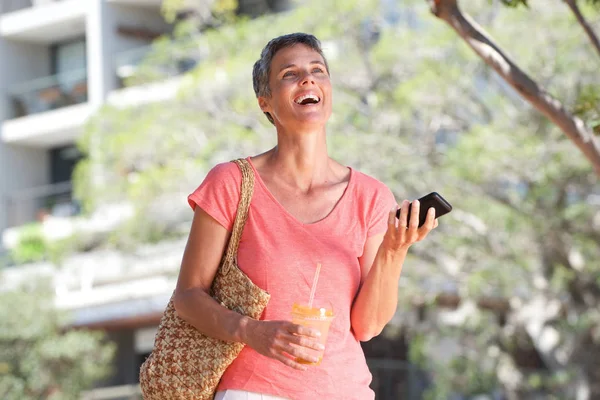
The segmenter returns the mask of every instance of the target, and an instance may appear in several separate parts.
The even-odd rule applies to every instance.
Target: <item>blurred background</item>
[[[386,182],[401,202],[437,190],[455,206],[426,241],[413,246],[402,273],[398,313],[379,337],[363,344],[378,400],[407,399],[600,399],[600,148],[597,144],[600,131],[600,1],[552,0],[305,0],[0,0],[0,399],[141,399],[138,383],[139,366],[150,353],[160,316],[173,290],[192,215],[185,199],[214,164],[264,151],[275,144],[275,132],[257,106],[251,83],[251,67],[269,38],[300,30],[320,37],[330,64],[334,90],[334,112],[328,128],[329,153],[336,159]],[[484,62],[494,60],[497,71]]]

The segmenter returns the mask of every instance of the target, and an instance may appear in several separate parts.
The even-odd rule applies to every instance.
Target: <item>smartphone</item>
[[[420,203],[419,226],[420,228],[425,222],[426,218],[428,209],[432,207],[435,209],[435,217],[438,218],[448,213],[452,210],[451,204],[440,195],[436,192],[432,192],[418,199]],[[411,215],[412,203],[409,206],[408,211],[407,226]],[[400,216],[400,209],[398,209],[396,215],[398,219]]]

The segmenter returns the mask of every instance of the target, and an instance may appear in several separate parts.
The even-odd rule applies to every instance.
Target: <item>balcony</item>
[[[77,203],[73,200],[71,182],[63,182],[61,183],[34,187],[9,193],[5,199],[6,228],[2,233],[2,242],[0,246],[8,251],[3,260],[4,265],[23,264],[44,261],[48,259],[48,240],[55,240],[67,237],[71,234],[70,230],[56,224],[52,226],[44,226],[44,222],[50,218],[61,220],[68,219],[78,214],[80,209]]]
[[[48,147],[60,145],[72,142],[79,132],[85,121],[90,116],[90,110],[88,106],[87,73],[84,69],[71,72],[40,78],[11,87],[7,90],[12,108],[12,119],[7,120],[2,123],[2,138],[5,142],[43,147]]]
[[[77,70],[71,72],[59,74],[52,76],[38,78],[28,82],[13,86],[8,90],[13,109],[13,118],[17,118],[79,104],[87,102],[88,97],[87,84],[87,70]]]
[[[41,222],[49,216],[58,217],[71,217],[79,214],[79,207],[72,197],[72,182],[61,182],[63,183],[51,184],[27,189],[11,193],[7,197],[6,201],[7,213],[7,228],[20,226],[32,222],[37,221]]]
[[[131,6],[147,7],[156,8],[160,8],[161,5],[163,0],[106,0],[110,3],[126,5]]]
[[[65,245],[77,255],[70,255],[64,262],[63,272],[70,277],[60,277],[60,291],[64,296],[57,299],[61,306],[76,308],[83,305],[100,305],[109,300],[117,300],[130,299],[132,292],[126,288],[116,287],[108,294],[101,291],[87,292],[88,286],[82,285],[77,277],[88,272],[81,269],[83,265],[93,266],[95,283],[103,280],[97,276],[109,274],[108,281],[114,282],[119,280],[125,266],[129,267],[139,262],[138,258],[123,260],[121,254],[116,250],[112,253],[92,251],[99,243],[106,243],[108,237],[116,228],[133,215],[133,208],[127,204],[106,204],[100,207],[91,215],[80,214],[80,204],[72,197],[71,182],[63,182],[56,184],[46,185],[10,193],[4,199],[7,228],[1,232],[0,255],[0,266],[30,265],[34,267],[51,261],[55,251]],[[152,290],[151,294],[159,293],[156,288],[165,283],[159,278],[157,282],[146,282],[134,292],[142,296],[149,295],[145,290]],[[145,271],[146,275],[138,274],[136,278],[148,279],[148,266],[155,260],[162,264],[166,260],[153,253],[152,260],[144,259],[141,267],[134,270]],[[171,263],[177,268],[178,264],[173,262],[180,254],[182,244],[176,243],[176,253],[169,253]],[[111,267],[105,264],[110,259]],[[161,264],[156,267],[160,269],[165,266]],[[165,252],[164,245],[160,251]]]
[[[135,106],[169,100],[175,97],[180,89],[182,75],[194,68],[203,59],[201,54],[190,51],[185,54],[167,54],[153,53],[151,45],[145,46],[119,53],[114,56],[114,67],[120,90],[113,91],[108,97],[108,103],[118,107]]]
[[[118,81],[121,88],[126,86],[162,80],[181,75],[193,69],[202,58],[200,54],[195,54],[191,51],[184,54],[162,54],[159,52],[153,52],[153,45],[147,45],[116,54],[114,60],[114,66]]]
[[[134,76],[139,65],[141,64],[151,51],[152,47],[151,45],[143,46],[121,52],[115,55],[114,62],[115,71],[120,88],[127,86],[128,80]]]
[[[0,0],[0,36],[12,39],[36,43],[53,43],[66,40],[84,35],[86,14],[85,8],[86,2],[79,0]]]

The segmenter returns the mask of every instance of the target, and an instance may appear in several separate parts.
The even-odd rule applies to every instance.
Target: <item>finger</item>
[[[289,359],[291,357],[296,362],[298,362],[298,359],[304,360],[308,362],[315,363],[319,362],[319,356],[323,352],[316,352],[305,347],[301,347],[295,344],[291,343],[280,343],[274,347],[271,353],[274,358],[279,358],[279,356],[283,356]]]
[[[396,222],[397,220],[396,215],[398,207],[399,206],[395,206],[390,210],[388,218],[388,225],[390,225],[390,229],[392,227],[396,228]]]
[[[430,207],[427,212],[426,220],[422,228],[425,228],[426,231],[429,231],[434,228],[434,224],[436,220],[435,217],[435,209],[432,207]]]
[[[436,218],[434,222],[434,229],[438,227],[439,223],[438,224],[438,219]]]
[[[420,203],[418,200],[414,200],[412,204],[411,212],[410,216],[410,220],[408,228],[411,230],[416,231],[417,228],[418,230],[419,225]]]
[[[321,333],[318,329],[310,327],[297,324],[289,323],[287,330],[290,334],[303,336],[315,338],[320,338]]]
[[[319,351],[323,351],[324,349],[324,345],[317,341],[316,341],[304,336],[294,335],[290,341],[292,343],[301,347],[307,348]]]
[[[300,359],[313,363],[317,363],[319,360],[319,355],[323,353],[316,353],[312,350],[307,350],[307,348],[300,347],[296,345],[292,344],[288,344],[282,351],[284,353],[289,355],[297,360]]]
[[[282,354],[276,354],[273,358],[281,362],[285,365],[292,368],[303,371],[307,371],[307,366],[294,361],[294,359],[288,357]]]
[[[406,230],[407,224],[408,208],[410,204],[409,200],[404,200],[401,205],[400,217],[398,220],[398,230],[401,232]]]

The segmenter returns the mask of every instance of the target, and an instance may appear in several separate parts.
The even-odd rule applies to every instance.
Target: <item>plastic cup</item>
[[[306,304],[301,304],[295,303],[292,308],[292,322],[299,325],[312,327],[318,329],[322,335],[317,339],[325,346],[327,339],[328,333],[331,323],[335,316],[331,305],[327,303],[324,305],[313,303],[313,307],[310,307]],[[323,355],[323,351],[308,349],[306,349],[319,360],[315,363],[297,357],[295,361],[301,364],[308,365],[318,365],[321,363]]]

